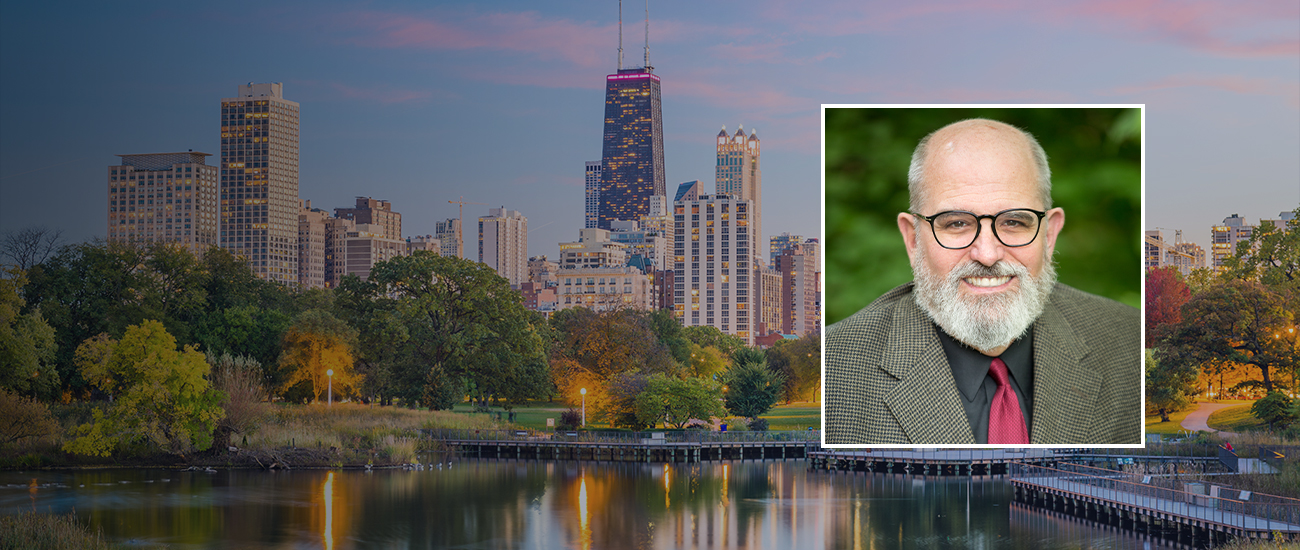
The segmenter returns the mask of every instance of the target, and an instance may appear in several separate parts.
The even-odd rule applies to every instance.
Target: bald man
[[[1096,445],[1141,443],[1141,352],[1138,309],[1057,283],[1052,257],[1057,237],[1065,225],[1065,211],[1051,204],[1051,175],[1045,152],[1030,134],[994,120],[974,119],[951,124],[923,138],[914,151],[908,175],[911,211],[898,214],[897,223],[911,262],[914,281],[891,290],[854,315],[828,327],[826,338],[826,444],[881,444]]]

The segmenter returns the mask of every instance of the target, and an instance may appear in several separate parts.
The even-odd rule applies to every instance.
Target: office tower
[[[406,243],[403,239],[387,237],[383,225],[356,223],[354,229],[346,232],[346,275],[355,275],[363,280],[367,280],[371,270],[375,264],[405,255]]]
[[[776,266],[782,277],[782,296],[783,316],[781,330],[785,334],[804,335],[816,332],[818,324],[817,305],[817,280],[814,254],[810,250],[805,254],[805,244],[801,243],[785,249],[777,259]]]
[[[374,224],[382,226],[386,237],[392,239],[400,239],[402,235],[402,225],[401,214],[393,211],[390,201],[378,200],[367,197],[358,196],[355,200],[355,208],[335,208],[335,217],[351,220],[358,224]]]
[[[460,219],[453,218],[443,221],[435,222],[435,235],[439,240],[441,244],[441,255],[446,256],[460,258],[464,258],[463,247],[463,243]]]
[[[311,207],[311,200],[305,200],[299,215],[298,236],[298,285],[303,288],[325,288],[326,246],[327,221],[330,217],[329,213],[321,209]]]
[[[754,203],[749,228],[762,243],[762,191],[760,157],[760,143],[755,130],[746,138],[742,125],[733,136],[728,136],[724,125],[717,137],[716,144],[715,194],[731,194]]]
[[[1255,226],[1246,224],[1244,219],[1235,214],[1225,219],[1222,224],[1211,228],[1212,268],[1216,271],[1223,271],[1225,259],[1235,256],[1237,242],[1251,239]]]
[[[330,216],[325,219],[326,226],[325,243],[325,287],[330,288],[337,288],[347,273],[347,244],[348,234],[356,230],[356,223],[350,220]]]
[[[220,245],[245,259],[253,272],[261,278],[285,284],[297,283],[298,266],[296,237],[300,206],[298,194],[299,158],[299,104],[284,99],[280,83],[247,84],[238,86],[238,97],[221,99],[221,200]]]
[[[757,238],[749,226],[753,202],[730,195],[701,195],[694,199],[674,202],[674,313],[684,326],[713,326],[725,333],[735,335],[753,346],[757,308],[760,256],[757,251]]]
[[[627,245],[613,242],[611,238],[611,231],[596,228],[586,229],[580,229],[580,234],[578,242],[559,243],[561,251],[559,269],[598,268],[621,268],[626,266],[627,260]]]
[[[586,161],[585,166],[585,200],[584,204],[585,218],[584,228],[596,228],[598,223],[600,203],[599,201],[600,193],[602,166],[600,161]]]
[[[489,216],[479,217],[479,234],[478,259],[494,269],[498,274],[507,279],[513,288],[527,280],[528,270],[527,257],[527,218],[517,211],[507,210],[502,207],[490,209]]]
[[[599,193],[598,228],[609,229],[612,220],[638,220],[648,213],[650,196],[666,195],[660,81],[649,62],[648,45],[648,17],[647,13],[645,60],[642,68],[622,69],[622,31],[620,12],[619,33],[619,65],[616,74],[607,75],[602,156],[601,183]]]
[[[760,267],[757,271],[758,302],[757,327],[755,334],[759,336],[782,332],[785,310],[783,302],[783,274],[773,267]],[[771,265],[776,266],[775,259]]]
[[[117,242],[152,241],[174,242],[199,255],[218,242],[218,203],[217,167],[206,165],[205,159],[209,154],[192,152],[119,155],[121,164],[108,167],[108,240]]]

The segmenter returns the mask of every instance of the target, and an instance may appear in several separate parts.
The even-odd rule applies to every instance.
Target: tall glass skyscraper
[[[598,224],[600,229],[609,229],[611,220],[638,220],[649,213],[651,195],[666,195],[664,164],[660,79],[649,66],[635,69],[621,69],[607,77]]]
[[[220,246],[246,260],[255,274],[264,279],[290,285],[298,283],[298,232],[300,205],[298,196],[299,130],[299,104],[284,99],[280,82],[240,85],[238,97],[222,99],[221,115],[220,210]]]

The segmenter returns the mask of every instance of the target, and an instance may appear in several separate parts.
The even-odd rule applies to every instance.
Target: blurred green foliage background
[[[913,149],[923,136],[949,123],[976,117],[1003,121],[1032,133],[1046,151],[1053,174],[1053,206],[1064,208],[1067,220],[1055,250],[1060,282],[1137,307],[1140,302],[1141,270],[1141,114],[1139,109],[1099,108],[983,108],[825,108],[825,321],[828,325],[852,314],[888,290],[913,279],[909,263],[896,220],[897,213],[908,210],[907,171]]]

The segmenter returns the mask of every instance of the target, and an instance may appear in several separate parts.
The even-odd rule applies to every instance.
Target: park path
[[[1207,421],[1210,415],[1216,411],[1241,404],[1239,403],[1206,403],[1202,402],[1195,411],[1187,415],[1181,424],[1182,427],[1193,432],[1201,431],[1218,432],[1218,431],[1208,426]],[[1228,434],[1233,432],[1223,432],[1221,433]]]

